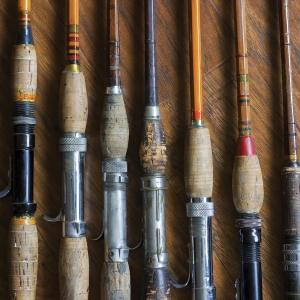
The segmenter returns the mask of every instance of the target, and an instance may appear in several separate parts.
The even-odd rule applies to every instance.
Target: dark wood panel
[[[235,299],[234,281],[239,275],[239,260],[238,237],[234,224],[237,214],[232,201],[231,179],[237,134],[237,107],[236,100],[233,1],[215,0],[201,0],[202,11],[203,68],[206,123],[210,130],[213,144],[214,166],[214,187],[215,217],[213,223],[214,271],[218,300]],[[263,221],[262,235],[263,283],[265,300],[284,299],[284,281],[281,250],[283,241],[283,210],[280,185],[280,170],[283,163],[283,136],[280,51],[277,1],[247,1],[247,18],[251,100],[252,106],[253,133],[263,173],[265,192],[265,198],[261,213]],[[58,299],[58,264],[61,224],[49,224],[40,217],[45,213],[54,216],[61,208],[61,155],[58,150],[58,142],[60,135],[58,119],[58,99],[60,76],[65,65],[67,5],[67,0],[32,0],[32,22],[38,57],[38,90],[36,108],[37,125],[36,129],[35,172],[35,201],[39,204],[36,215],[39,234],[39,262],[37,300]],[[189,86],[188,14],[187,1],[177,0],[157,0],[157,39],[159,82],[159,96],[163,122],[166,130],[169,161],[167,172],[168,187],[167,194],[167,249],[170,254],[170,270],[176,279],[183,282],[188,276],[188,221],[185,211],[186,198],[184,189],[183,170],[183,156],[185,131],[189,125],[189,113],[190,109]],[[103,242],[90,241],[102,231],[103,189],[101,167],[102,157],[99,138],[99,127],[105,88],[106,1],[81,1],[81,35],[82,65],[86,78],[89,101],[89,115],[86,133],[88,141],[85,170],[85,219],[88,224],[88,241],[90,260],[90,299],[95,300],[100,298],[100,277],[103,259]],[[120,21],[122,80],[126,107],[130,125],[130,139],[127,157],[129,166],[128,203],[128,239],[130,245],[136,245],[141,235],[142,203],[140,188],[140,175],[138,150],[142,124],[144,104],[144,9],[142,0],[120,1]],[[7,181],[8,156],[12,150],[12,103],[10,93],[10,58],[17,27],[17,1],[2,0],[0,7],[0,154],[0,186],[4,187]],[[0,234],[2,238],[0,249],[0,299],[8,299],[7,258],[7,233],[11,215],[10,199],[0,201]],[[291,20],[292,54],[294,72],[294,89],[297,119],[300,120],[299,105],[299,89],[297,83],[300,79],[300,20],[299,15],[300,3],[295,0],[290,0]],[[133,300],[140,299],[143,250],[139,249],[130,253],[129,263],[131,270]],[[187,287],[181,290],[172,289],[173,299],[191,299],[191,288]]]

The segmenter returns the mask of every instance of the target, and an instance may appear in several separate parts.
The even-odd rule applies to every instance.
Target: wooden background
[[[214,166],[214,188],[215,216],[213,222],[214,276],[218,300],[235,299],[234,281],[240,275],[239,264],[238,234],[234,224],[237,214],[232,201],[231,180],[237,134],[237,114],[235,72],[235,46],[233,0],[201,0],[204,87],[206,122],[212,137]],[[261,214],[263,221],[262,263],[264,300],[279,300],[284,298],[284,278],[281,252],[283,241],[283,206],[281,198],[280,173],[283,162],[283,137],[281,74],[278,11],[277,0],[254,0],[247,2],[247,19],[250,68],[253,132],[263,172],[265,196]],[[60,211],[62,201],[61,174],[61,153],[57,150],[60,134],[58,115],[58,100],[60,77],[65,64],[66,52],[66,38],[67,0],[32,0],[32,23],[38,58],[38,89],[36,107],[37,126],[35,131],[36,135],[34,200],[39,204],[36,216],[39,233],[39,264],[37,294],[37,300],[59,299],[58,286],[58,264],[61,229],[61,223],[50,224],[42,219],[43,212],[54,216]],[[170,255],[169,269],[177,280],[184,282],[188,274],[188,221],[185,210],[186,197],[184,189],[183,170],[184,133],[189,125],[190,100],[189,95],[188,0],[157,0],[157,37],[159,96],[163,122],[166,130],[169,161],[167,171],[167,249]],[[102,156],[99,143],[99,127],[105,88],[106,0],[86,0],[81,2],[81,62],[86,78],[89,103],[89,114],[86,134],[88,142],[85,170],[85,220],[88,225],[88,239],[90,266],[90,300],[100,299],[100,277],[103,259],[103,241],[93,242],[89,238],[98,236],[102,230],[103,188],[101,168]],[[120,24],[122,75],[126,107],[130,125],[130,138],[127,158],[129,166],[128,203],[128,241],[130,246],[137,244],[141,235],[142,203],[140,188],[140,175],[138,152],[144,109],[144,9],[142,0],[120,0]],[[0,8],[0,186],[4,188],[7,182],[8,155],[12,152],[12,104],[10,92],[10,57],[15,40],[17,25],[17,0],[1,0]],[[7,233],[11,216],[11,200],[7,199],[0,202],[0,300],[8,299],[7,256]],[[300,79],[300,31],[299,0],[290,0],[291,19],[292,57],[294,76],[295,110],[299,121],[299,89],[297,83]],[[130,253],[129,263],[131,268],[132,300],[140,299],[143,258],[143,248]],[[172,289],[173,299],[191,299],[191,286],[180,290]]]

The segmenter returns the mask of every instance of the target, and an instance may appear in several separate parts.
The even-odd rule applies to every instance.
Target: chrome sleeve
[[[104,233],[105,255],[105,262],[128,262],[129,249],[127,245],[127,228],[126,221],[127,217],[126,200],[126,183],[128,182],[127,171],[127,162],[122,159],[107,159],[103,162],[102,166],[104,185]]]
[[[144,222],[143,226],[144,230],[144,238],[145,260],[144,264],[145,268],[158,268],[167,267],[168,261],[168,254],[166,251],[166,231],[165,208],[165,201],[166,179],[164,176],[150,176],[141,178],[142,184],[144,215]]]

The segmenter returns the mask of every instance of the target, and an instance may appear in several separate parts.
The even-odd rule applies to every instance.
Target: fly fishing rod
[[[296,133],[296,124],[294,112],[294,105],[292,79],[291,52],[290,40],[289,13],[288,0],[279,0],[281,16],[280,15],[281,27],[282,74],[283,88],[284,127],[284,156],[285,162],[281,171],[283,200],[285,208],[285,229],[284,227],[285,240],[283,248],[285,277],[286,288],[285,293],[285,299],[291,300],[294,299],[300,299],[300,260],[299,256],[300,250],[300,221],[299,217],[300,211],[299,204],[300,196],[299,192],[300,180],[300,165],[298,161]]]
[[[84,75],[80,66],[79,41],[79,0],[69,0],[68,46],[67,61],[67,65],[63,71],[61,79],[59,100],[60,116],[60,126],[62,133],[62,137],[59,141],[59,149],[62,153],[63,203],[63,207],[59,215],[55,218],[51,218],[45,215],[43,216],[46,220],[51,222],[62,221],[62,237],[60,249],[59,270],[60,300],[87,300],[89,291],[89,263],[86,236],[86,224],[84,221],[84,173],[84,154],[86,151],[86,139],[84,135],[86,127],[88,112],[88,102]]]
[[[185,163],[184,168],[184,174],[187,197],[191,200],[186,206],[187,215],[190,219],[190,267],[193,289],[193,299],[198,300],[211,300],[215,299],[215,289],[213,283],[212,252],[212,217],[214,214],[214,205],[211,201],[213,185],[213,168],[211,142],[209,130],[204,126],[204,115],[202,85],[202,63],[201,40],[200,0],[190,0],[190,5],[189,9],[190,15],[190,58],[192,113],[192,124],[188,129],[186,134],[184,159]]]
[[[261,262],[260,252],[261,232],[262,221],[259,216],[259,211],[262,205],[264,196],[262,174],[252,135],[250,112],[249,83],[246,29],[245,0],[235,0],[236,55],[237,69],[237,89],[238,111],[238,126],[239,134],[235,159],[234,163],[232,187],[233,191],[233,201],[239,216],[235,224],[239,231],[241,271],[241,279],[236,281],[237,295],[237,299],[242,300],[262,300],[262,285]]]
[[[36,125],[36,119],[34,116],[34,112],[37,84],[37,65],[36,52],[32,35],[31,18],[31,0],[18,0],[18,19],[19,25],[16,42],[12,56],[12,82],[11,89],[14,106],[14,115],[12,121],[14,136],[14,152],[12,160],[12,171],[10,166],[8,187],[0,194],[1,199],[12,192],[13,218],[10,222],[8,248],[9,260],[9,289],[10,299],[27,300],[31,300],[36,299],[36,290],[38,263],[38,235],[34,215],[37,205],[33,201],[34,148],[35,144],[34,126]],[[12,178],[12,189],[11,186],[11,176]]]
[[[107,86],[100,128],[100,137],[101,147],[104,159],[102,166],[104,185],[104,221],[103,219],[105,256],[102,270],[101,287],[101,299],[108,300],[120,299],[127,300],[131,300],[130,272],[128,262],[128,257],[130,248],[127,245],[127,232],[126,185],[128,181],[127,172],[126,152],[128,148],[129,134],[129,128],[121,85],[120,58],[120,47],[118,9],[118,0],[108,0],[108,43],[107,41],[108,55]]]

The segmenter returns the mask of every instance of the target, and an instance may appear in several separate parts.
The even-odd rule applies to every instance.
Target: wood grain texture
[[[88,300],[89,290],[89,261],[86,237],[74,238],[69,238],[65,237],[61,239],[60,256],[59,266],[60,300]]]
[[[232,200],[232,174],[238,133],[237,123],[235,43],[233,1],[215,0],[201,0],[203,68],[203,88],[205,123],[211,134],[214,170],[213,198],[215,205],[215,215],[213,220],[214,278],[218,300],[235,299],[234,280],[240,276],[238,232],[233,223],[238,216]],[[262,235],[263,300],[284,300],[284,277],[282,252],[284,223],[283,218],[284,213],[280,174],[283,164],[283,133],[280,44],[277,1],[246,1],[247,31],[251,93],[251,116],[256,148],[263,173],[265,195],[260,214],[263,220]],[[55,216],[61,207],[61,154],[58,150],[61,135],[59,127],[59,89],[61,73],[65,67],[68,5],[66,0],[34,1],[32,3],[32,24],[38,60],[38,86],[36,106],[37,125],[35,129],[36,139],[34,174],[34,201],[38,203],[36,217],[39,241],[39,262],[37,292],[37,300],[59,300],[58,262],[59,258],[61,223],[49,224],[40,218],[44,212]],[[188,262],[189,224],[185,208],[187,200],[184,183],[184,138],[190,123],[189,34],[188,9],[187,2],[180,0],[157,1],[157,58],[160,107],[165,131],[169,159],[166,171],[167,185],[166,198],[167,248],[170,258],[169,269],[177,281],[184,282],[188,274]],[[81,26],[80,30],[81,64],[85,74],[89,104],[89,114],[86,130],[88,150],[85,156],[85,220],[88,226],[87,234],[90,269],[89,300],[99,300],[101,272],[104,256],[103,243],[89,240],[102,232],[102,212],[103,208],[102,157],[99,138],[99,125],[102,114],[106,84],[106,1],[81,1],[80,8]],[[129,145],[127,154],[129,182],[127,188],[128,244],[134,246],[141,236],[142,199],[140,188],[139,145],[143,123],[145,82],[144,75],[144,12],[143,1],[137,0],[119,1],[119,16],[123,94],[129,122]],[[8,156],[13,144],[11,120],[13,109],[10,90],[11,80],[11,56],[17,29],[17,6],[15,1],[2,0],[0,12],[0,109],[0,185],[3,189],[7,183]],[[300,63],[300,24],[299,19],[300,1],[290,0],[291,51],[296,119],[300,121]],[[7,199],[0,202],[0,233],[2,240],[0,251],[0,290],[1,300],[9,300],[7,255],[8,229],[11,218],[11,200]],[[141,296],[143,265],[143,249],[130,251],[129,262],[131,277],[131,300],[139,300]],[[191,299],[191,285],[181,290],[171,288],[173,300]]]
[[[258,158],[257,156],[236,156],[233,169],[232,182],[232,186],[233,200],[236,208],[239,213],[259,213],[263,202],[264,193],[263,186],[262,174]]]
[[[85,80],[84,74],[80,72],[63,71],[61,79],[60,92],[59,96],[60,106],[59,110],[61,115],[60,127],[62,132],[72,132],[85,133],[86,126],[88,114],[88,103]]]
[[[208,128],[200,127],[196,128],[188,128],[185,139],[184,166],[185,185],[186,189],[187,197],[191,198],[210,197],[212,196],[213,184],[213,165],[211,143],[210,136]]]
[[[14,47],[12,58],[12,87],[11,85],[12,93],[12,97],[14,101],[35,101],[36,96],[37,84],[37,64],[36,51],[34,46],[28,45],[19,45]]]
[[[101,284],[101,299],[112,300],[130,300],[131,298],[130,272],[128,263],[109,263],[105,262],[102,267]]]
[[[101,121],[100,130],[100,144],[102,152],[104,158],[125,158],[128,147],[129,133],[128,121],[122,93],[119,95],[111,95],[106,95],[105,97],[104,104]]]
[[[36,300],[36,294],[37,276],[38,268],[38,237],[36,224],[34,219],[21,219],[13,218],[9,227],[8,240],[8,252],[9,256],[8,260],[9,264],[9,276],[10,280],[9,284],[10,288],[10,299],[15,300]]]

